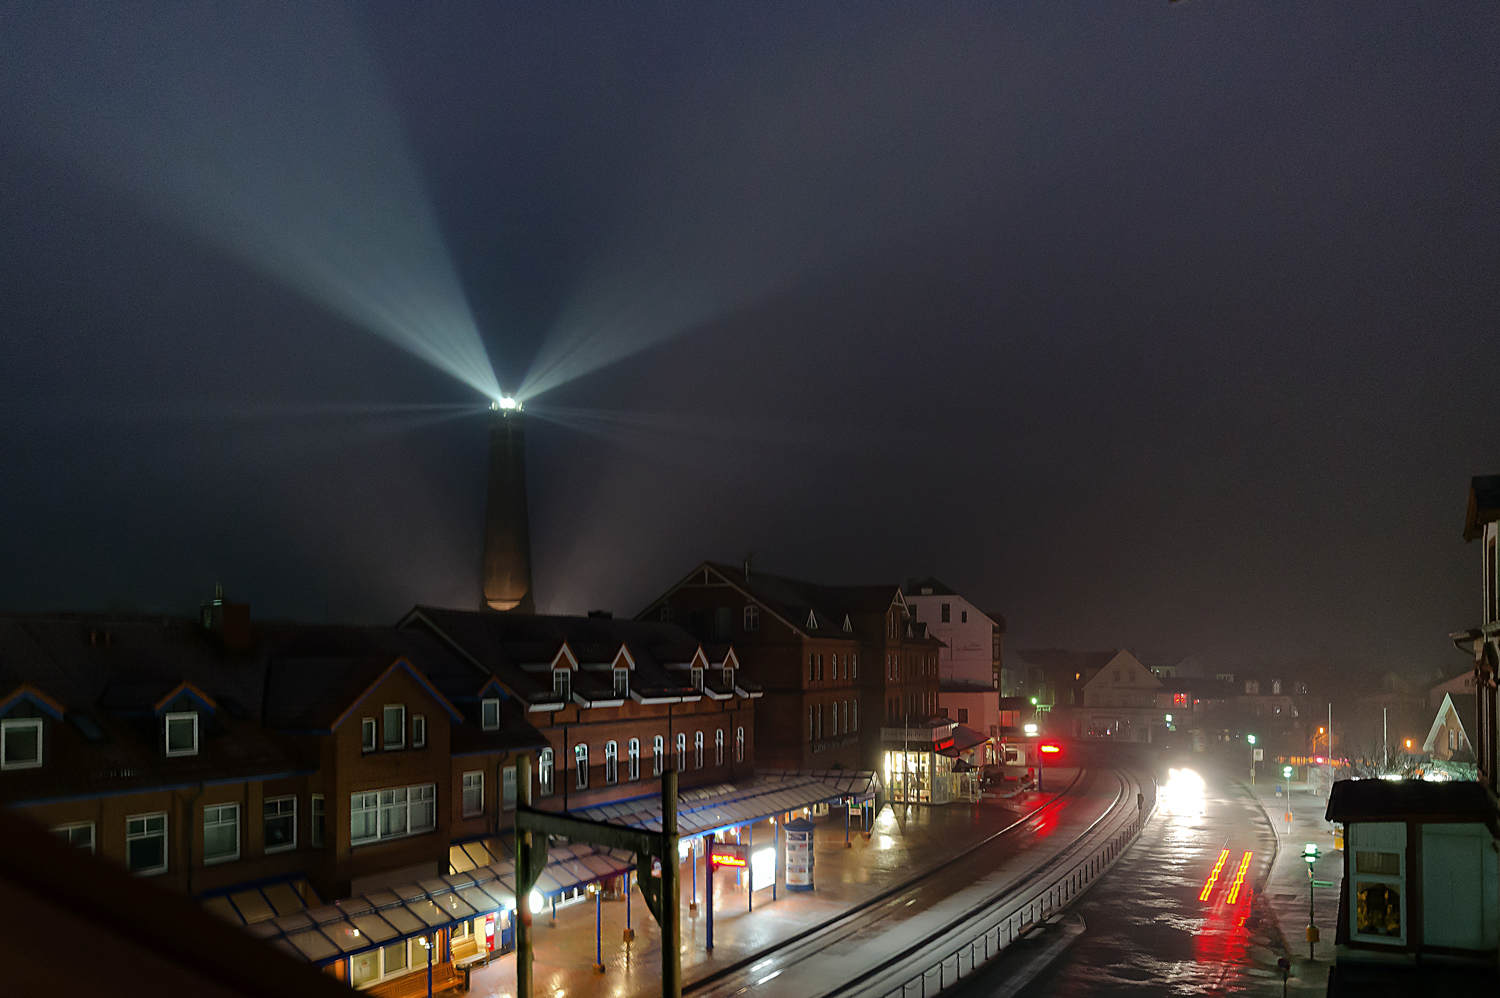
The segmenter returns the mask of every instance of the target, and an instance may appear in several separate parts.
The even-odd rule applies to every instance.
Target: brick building
[[[758,757],[762,766],[790,769],[879,769],[881,724],[929,719],[937,713],[939,643],[911,616],[898,585],[827,586],[705,561],[643,610],[638,620],[676,623],[704,642],[732,642],[747,672],[760,683],[766,697],[756,714]]]

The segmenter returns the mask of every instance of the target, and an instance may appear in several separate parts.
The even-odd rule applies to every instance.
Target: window
[[[814,706],[808,705],[807,737],[809,740],[813,738],[815,733],[814,722]]]
[[[170,757],[196,755],[198,751],[198,716],[196,712],[166,713],[164,730],[165,742],[165,754]]]
[[[605,781],[607,785],[612,785],[618,782],[618,747],[616,741],[612,740],[605,744]]]
[[[942,623],[950,623],[950,604],[946,603],[942,603],[940,609],[940,618]]]
[[[752,605],[746,605],[743,611],[743,626],[745,631],[750,632],[759,630],[759,611],[758,606]]]
[[[316,848],[325,848],[325,799],[323,794],[312,794],[311,799],[311,847]]]
[[[168,868],[166,825],[166,813],[154,813],[127,817],[126,846],[126,859],[128,871],[137,875],[150,875],[164,873]]]
[[[859,678],[858,663],[858,655],[856,653],[851,655],[851,677],[855,679]]]
[[[615,698],[624,700],[629,694],[629,673],[627,668],[615,668],[613,671],[613,691]]]
[[[553,669],[553,690],[555,698],[566,703],[571,699],[571,674],[566,668]]]
[[[638,738],[629,739],[627,750],[628,754],[628,780],[635,781],[640,779],[640,742]]]
[[[414,715],[412,719],[412,746],[415,748],[421,748],[426,746],[426,720],[424,715]]]
[[[816,710],[816,737],[822,739],[824,732],[824,717],[823,704],[818,704]]]
[[[845,734],[849,733],[849,701],[843,701],[841,706],[842,708],[842,732]]]
[[[676,765],[677,771],[681,772],[686,769],[686,737],[685,733],[678,733],[676,737]]]
[[[690,669],[691,675],[691,684],[693,689],[702,691],[704,684],[704,669],[697,667]]]
[[[264,817],[265,850],[267,854],[292,850],[296,848],[296,797],[280,797],[266,800],[263,805]]]
[[[962,610],[960,613],[960,623],[968,623],[968,614],[966,610]]]
[[[487,731],[499,730],[500,725],[500,700],[496,698],[488,698],[481,701],[481,729]]]
[[[694,736],[694,743],[695,769],[702,769],[704,765],[704,736],[702,731],[697,731]]]
[[[809,653],[809,663],[808,680],[811,681],[815,680],[816,676],[816,655],[812,653]]]
[[[435,783],[417,786],[355,793],[351,794],[351,844],[355,845],[433,831],[436,827]]]
[[[824,667],[824,655],[820,652],[817,656],[817,677],[820,682],[825,678]]]
[[[238,859],[240,854],[239,829],[239,805],[234,803],[205,806],[203,813],[203,860],[206,865]]]
[[[968,709],[964,708],[958,708],[958,719],[959,723],[967,723],[968,719]]]
[[[93,853],[95,849],[95,825],[91,822],[64,825],[51,829],[52,833],[62,839],[69,844]]]
[[[851,716],[852,720],[851,730],[858,733],[859,727],[859,715],[858,702],[856,699],[852,704]]]
[[[502,810],[511,811],[515,810],[517,799],[517,767],[512,766],[503,768],[501,772],[502,780]]]
[[[729,641],[731,637],[731,629],[732,611],[729,606],[719,606],[714,609],[713,626],[713,640],[719,642]]]
[[[736,730],[735,757],[736,762],[742,763],[744,760],[745,736],[745,730],[743,726],[738,726]]]
[[[350,958],[349,979],[351,985],[356,988],[362,988],[380,981],[405,975],[425,965],[426,953],[424,946],[425,938],[419,936],[360,953]]]
[[[554,791],[554,754],[552,749],[548,748],[542,750],[539,757],[539,791],[542,796],[551,796]]]
[[[383,745],[384,750],[394,750],[403,748],[405,744],[405,725],[406,711],[404,705],[385,705],[383,715],[384,738]]]
[[[669,605],[664,605],[660,608],[659,619],[663,622],[671,623],[673,619],[673,608]]]
[[[362,751],[367,752],[372,752],[376,750],[376,723],[374,718],[365,717],[361,722],[361,729]]]
[[[1406,827],[1403,822],[1353,823],[1349,827],[1351,840],[1353,882],[1350,902],[1351,936],[1356,939],[1400,946],[1405,944],[1405,869]]]
[[[715,736],[715,766],[724,766],[724,733],[723,729],[717,729]]]
[[[462,815],[467,818],[484,814],[484,798],[483,771],[470,771],[462,774]]]
[[[665,753],[663,736],[658,735],[653,738],[653,775],[660,776],[662,772],[663,758]]]
[[[42,764],[42,718],[21,718],[0,721],[0,769],[36,768]]]
[[[735,685],[734,676],[734,669],[727,666],[723,668],[723,683],[728,689],[733,689]]]
[[[586,744],[575,745],[575,785],[577,789],[587,789],[589,773],[588,748]]]

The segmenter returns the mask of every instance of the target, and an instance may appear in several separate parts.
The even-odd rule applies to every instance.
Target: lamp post
[[[602,961],[602,885],[596,881],[588,885],[588,892],[594,896],[596,907],[596,959],[594,969],[601,974],[605,972],[605,967]]]
[[[1315,946],[1319,939],[1319,932],[1315,925],[1315,919],[1314,864],[1320,856],[1319,847],[1314,843],[1307,843],[1304,847],[1302,857],[1308,866],[1309,884],[1309,924],[1306,931],[1306,937],[1309,944],[1309,960],[1315,959]]]

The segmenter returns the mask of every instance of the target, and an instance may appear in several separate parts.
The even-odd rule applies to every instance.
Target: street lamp
[[[1316,843],[1306,843],[1301,857],[1307,865],[1309,878],[1309,924],[1306,931],[1306,938],[1309,944],[1309,959],[1315,959],[1315,945],[1319,940],[1319,932],[1315,925],[1315,896],[1314,865],[1320,856],[1320,850]]]

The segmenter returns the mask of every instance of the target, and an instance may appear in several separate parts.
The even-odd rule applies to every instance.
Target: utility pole
[[[520,998],[529,998],[533,993],[533,916],[528,889],[524,896],[519,891],[516,900],[516,963],[517,993]],[[522,754],[518,760],[517,784],[518,798],[521,807],[529,808],[532,803],[530,756]],[[530,870],[532,846],[532,831],[518,831],[516,837],[517,871]]]

